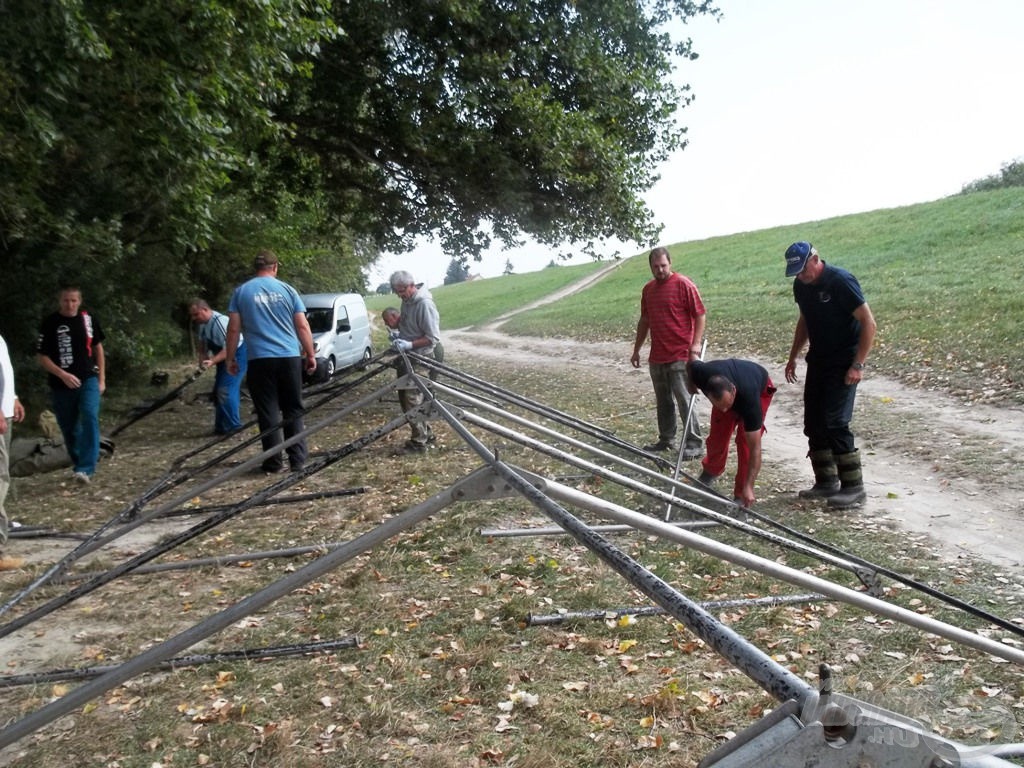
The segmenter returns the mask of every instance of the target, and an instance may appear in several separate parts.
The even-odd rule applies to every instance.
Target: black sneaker
[[[402,453],[409,454],[421,454],[427,452],[427,445],[425,444],[411,441],[407,441],[402,448]]]

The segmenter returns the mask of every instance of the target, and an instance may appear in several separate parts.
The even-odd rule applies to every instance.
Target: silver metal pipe
[[[464,392],[438,384],[434,384],[438,390],[446,392],[471,404],[477,409],[491,413],[515,424],[585,451],[605,460],[651,478],[668,483],[674,488],[678,488],[705,498],[721,502],[723,498],[717,494],[679,482],[677,479],[668,479],[657,471],[628,460],[583,441],[571,437],[520,416],[513,414],[472,397]],[[480,426],[493,423],[476,416],[475,422]],[[703,511],[702,507],[680,503],[695,511]],[[468,413],[463,416],[468,421],[474,422],[474,415]],[[502,435],[513,439],[512,432]]]
[[[709,519],[729,526],[753,536],[781,545],[841,568],[857,573],[863,569],[849,561],[805,544],[764,530],[746,522],[682,499],[673,499],[670,495],[618,473],[498,424],[471,413],[464,413],[463,420],[540,452],[589,471],[622,486],[641,492],[653,498],[687,508]],[[658,475],[660,479],[674,483],[686,489],[691,488]]]
[[[478,535],[488,538],[509,538],[534,536],[567,535],[565,530],[558,526],[540,526],[531,528],[505,529],[481,529]],[[718,527],[717,523],[706,521],[669,521],[669,525],[690,529]],[[617,532],[634,532],[635,528],[628,525],[612,524],[604,525],[590,525],[591,529],[602,533]]]
[[[525,621],[526,626],[543,626],[560,624],[567,621],[586,620],[616,619],[625,616],[657,616],[666,614],[665,609],[659,606],[637,606],[639,607],[608,610],[566,611],[561,613],[536,615],[529,613]],[[708,611],[744,607],[776,607],[782,605],[822,601],[827,599],[821,594],[806,594],[779,596],[766,596],[754,598],[744,598],[704,601],[697,603],[701,608]]]
[[[641,530],[676,542],[703,553],[750,569],[805,589],[809,589],[873,613],[960,643],[1000,658],[1024,665],[1024,652],[998,642],[927,617],[868,595],[767,559],[678,528],[608,501],[602,500],[558,483],[546,482],[543,487],[554,499],[585,509],[598,515],[631,525]]]
[[[215,633],[255,613],[276,600],[317,579],[360,554],[378,546],[391,537],[437,513],[453,501],[456,486],[452,486],[390,519],[384,520],[373,529],[296,571],[282,578],[173,637],[158,644],[103,675],[82,685],[36,711],[0,730],[0,749],[14,743],[109,690],[118,686]]]

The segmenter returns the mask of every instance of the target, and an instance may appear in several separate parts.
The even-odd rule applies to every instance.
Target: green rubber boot
[[[836,509],[844,509],[860,505],[866,500],[866,492],[864,488],[861,461],[858,449],[849,453],[837,455],[836,460],[841,488],[838,492],[828,498],[828,507]]]
[[[815,483],[811,488],[798,491],[798,498],[808,499],[829,498],[840,491],[840,482],[836,462],[830,449],[810,451],[809,456],[815,477]]]

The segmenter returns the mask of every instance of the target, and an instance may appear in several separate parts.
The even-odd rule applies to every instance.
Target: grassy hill
[[[942,388],[971,400],[1024,403],[1024,188],[1011,188],[947,198],[932,202],[671,245],[674,267],[697,282],[708,309],[709,350],[712,357],[751,355],[782,362],[788,353],[796,316],[789,279],[784,278],[783,254],[789,243],[802,238],[814,243],[825,260],[852,271],[859,279],[880,327],[869,366],[918,386]],[[514,334],[631,342],[637,318],[640,287],[650,278],[645,252],[625,261],[622,267],[582,293],[513,317],[502,329]],[[582,265],[438,288],[434,293],[445,329],[481,324],[584,276],[599,265]]]

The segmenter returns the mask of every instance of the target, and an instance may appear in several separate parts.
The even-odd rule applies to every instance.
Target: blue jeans
[[[244,345],[237,349],[236,358],[239,368],[237,376],[229,373],[225,362],[217,363],[214,387],[215,409],[215,420],[214,431],[218,434],[225,434],[239,429],[242,425],[240,417],[240,388],[247,369],[247,358]]]
[[[83,380],[79,389],[51,389],[53,409],[64,439],[66,449],[72,462],[74,472],[80,472],[90,476],[94,475],[99,456],[100,437],[99,420],[100,403],[99,380],[95,375]]]

